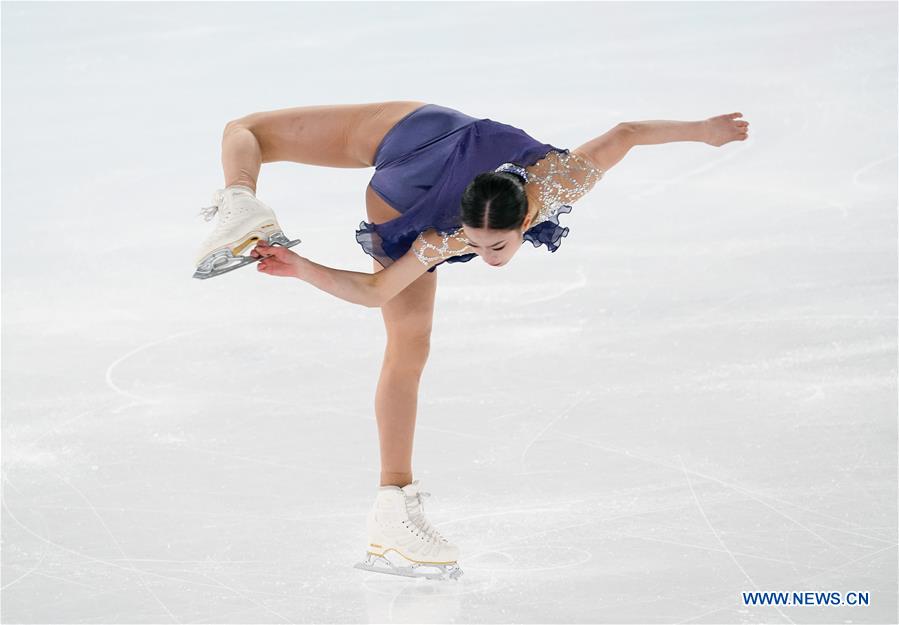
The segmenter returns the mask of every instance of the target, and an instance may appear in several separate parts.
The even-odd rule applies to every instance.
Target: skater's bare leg
[[[401,487],[413,482],[412,464],[413,442],[416,419],[419,384],[428,357],[436,287],[436,272],[424,274],[381,308],[387,334],[387,342],[376,393],[375,406],[378,426],[381,458],[381,485],[393,484]],[[381,268],[375,260],[375,271]]]
[[[248,187],[256,193],[256,186],[262,162],[262,152],[258,141],[250,129],[234,122],[229,122],[223,134],[222,145],[222,164],[224,172],[225,186],[240,185]]]
[[[426,272],[380,308],[387,333],[387,342],[376,392],[375,407],[379,436],[381,463],[380,485],[404,486],[413,482],[412,459],[419,384],[429,353],[437,277],[436,272]],[[379,223],[400,215],[368,187],[365,193],[370,221]],[[375,273],[383,268],[377,261],[372,261]]]
[[[247,186],[255,191],[262,163],[285,161],[332,167],[357,168],[373,166],[375,150],[388,130],[400,119],[425,103],[417,101],[388,101],[374,103],[302,106],[254,113],[228,122],[223,133],[222,146],[222,163],[226,186],[237,185]]]
[[[262,167],[262,150],[256,137],[246,126],[235,125],[235,122],[229,122],[222,137],[222,168],[225,172],[225,187],[237,184],[252,188],[256,194],[256,182],[259,178],[259,171]]]

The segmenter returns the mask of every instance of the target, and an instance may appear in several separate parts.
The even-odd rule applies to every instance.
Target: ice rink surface
[[[897,619],[897,5],[893,3],[720,3],[2,4],[2,619],[3,623],[562,622],[585,623],[889,623]],[[192,279],[194,253],[213,226],[197,215],[223,183],[219,144],[225,122],[252,112],[300,105],[420,99],[517,126],[541,141],[572,149],[621,121],[703,118],[738,111],[751,123],[750,139],[716,148],[698,142],[635,147],[561,222],[572,229],[555,255],[526,243],[509,265],[496,269],[481,261],[440,266],[431,355],[421,383],[414,470],[430,497],[425,512],[461,550],[462,580],[441,584],[353,570],[365,549],[365,518],[379,482],[373,401],[386,337],[380,311],[341,301],[302,282],[258,274],[254,265],[206,282]],[[305,256],[330,267],[371,272],[371,262],[354,240],[372,170],[264,164],[257,190]],[[869,592],[869,606],[745,606],[742,591]]]

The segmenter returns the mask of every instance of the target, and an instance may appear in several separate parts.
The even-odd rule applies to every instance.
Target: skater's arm
[[[625,123],[620,123],[608,131],[571,151],[585,158],[599,169],[606,171],[621,161],[630,149],[635,145],[633,129]]]
[[[380,307],[404,289],[428,269],[410,252],[377,273],[367,273],[341,270],[320,265],[302,257],[297,262],[297,277],[329,293],[347,301],[375,308]]]
[[[271,275],[297,278],[309,283],[319,289],[346,301],[369,307],[380,307],[407,286],[428,269],[428,265],[422,264],[411,250],[397,261],[379,272],[369,273],[343,270],[321,265],[297,254],[290,249],[279,246],[268,246],[260,241],[251,253],[253,257],[263,257],[258,264],[259,271]]]
[[[718,147],[733,140],[745,140],[748,135],[748,122],[736,118],[742,117],[742,113],[737,112],[713,117],[699,121],[646,120],[619,123],[614,128],[573,150],[588,159],[598,167],[606,171],[623,159],[631,148],[638,145],[652,145],[683,141],[693,141],[702,142]]]
[[[380,307],[406,288],[410,284],[427,271],[428,267],[420,262],[411,250],[386,268],[373,274],[376,306]]]
[[[294,262],[295,270],[294,276],[312,285],[319,289],[346,301],[368,307],[376,307],[380,306],[375,288],[375,274],[337,269],[316,263],[299,255]]]
[[[743,113],[735,112],[697,121],[648,120],[644,121],[625,122],[625,126],[630,129],[633,145],[650,145],[686,141],[703,142],[718,147],[728,142],[738,139],[742,140],[747,137],[749,123],[741,119]]]
[[[343,271],[317,265],[306,259],[300,270],[303,275],[309,275],[306,279],[318,287],[349,301],[356,301],[370,307],[381,307],[432,267],[451,257],[473,252],[461,228],[455,231],[444,235],[432,229],[420,233],[410,248],[402,257],[383,269],[372,274]],[[348,294],[355,299],[340,294],[341,292]]]
[[[290,249],[280,246],[270,246],[260,241],[251,252],[251,257],[260,258],[257,268],[260,272],[275,276],[298,278],[305,281],[322,290],[344,300],[368,307],[376,306],[373,274],[341,270],[321,265],[297,254]]]

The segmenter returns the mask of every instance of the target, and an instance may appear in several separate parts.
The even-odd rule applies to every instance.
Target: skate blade
[[[219,276],[249,264],[257,262],[263,259],[245,255],[240,255],[239,252],[246,248],[252,243],[260,239],[257,237],[250,237],[234,248],[234,252],[227,248],[213,253],[202,261],[194,273],[192,278],[205,279]],[[268,236],[267,241],[269,245],[277,245],[288,248],[292,247],[300,243],[300,239],[290,240],[280,231]]]
[[[397,564],[388,560],[385,556],[368,552],[366,558],[353,567],[357,569],[412,578],[420,578],[443,581],[448,580],[457,580],[463,573],[457,563],[439,564],[413,562],[407,560],[401,556],[397,556],[397,560],[402,564]]]

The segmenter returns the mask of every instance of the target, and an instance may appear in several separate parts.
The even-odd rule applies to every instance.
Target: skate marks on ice
[[[586,390],[582,390],[577,392],[574,400],[570,402],[567,407],[559,411],[557,415],[550,419],[525,446],[520,456],[520,460],[522,475],[528,475],[526,458],[528,453],[537,442],[557,423],[561,420],[568,417],[574,409],[578,407],[586,398],[593,395],[592,391]]]
[[[263,579],[271,570],[280,571],[284,564],[278,559],[251,560],[206,558],[193,560],[189,559],[142,558],[126,551],[103,512],[122,513],[128,508],[96,505],[85,493],[57,471],[49,470],[50,474],[77,496],[86,506],[65,506],[67,511],[88,510],[108,539],[115,552],[100,558],[96,553],[103,546],[90,543],[77,547],[63,537],[57,538],[47,525],[43,510],[58,510],[61,506],[22,506],[14,513],[7,496],[2,499],[2,507],[7,523],[11,522],[41,546],[41,553],[29,570],[4,584],[3,591],[33,576],[64,582],[86,590],[88,595],[99,597],[111,592],[120,595],[132,590],[132,601],[140,600],[132,584],[135,580],[159,610],[144,607],[143,618],[151,622],[201,622],[202,612],[192,612],[193,616],[183,616],[191,608],[183,603],[184,592],[191,593],[195,601],[201,597],[224,599],[238,598],[258,609],[250,612],[246,606],[230,612],[224,608],[215,620],[227,621],[229,616],[256,614],[261,610],[286,622],[296,622],[296,618],[288,618],[270,605],[273,600],[288,604],[295,595],[289,591],[271,592],[225,583],[221,576],[253,572],[254,564]],[[34,558],[34,549],[19,537],[13,549],[8,549],[6,565],[13,566],[15,561]],[[76,569],[75,575],[59,577],[38,569],[43,566],[50,571],[64,567]],[[324,606],[331,598],[303,592],[305,600],[316,598]],[[41,519],[41,530],[22,517],[23,513]],[[4,475],[5,485],[19,492],[19,488]],[[161,513],[166,511],[147,508],[146,513]],[[110,620],[107,617],[92,617],[90,621]],[[328,515],[327,520],[334,522],[334,515]]]
[[[680,472],[686,479],[692,501],[671,506],[669,510],[683,510],[685,505],[697,507],[705,525],[718,543],[718,547],[664,539],[657,536],[618,531],[611,535],[725,554],[755,590],[761,589],[741,562],[758,563],[769,562],[779,565],[779,570],[791,570],[795,573],[779,584],[789,588],[810,587],[821,580],[827,580],[855,565],[864,565],[895,552],[897,545],[896,541],[852,530],[863,526],[771,495],[747,488],[686,467],[679,456],[676,463],[622,449],[615,448],[563,433],[565,439],[641,462]],[[787,553],[782,557],[767,556],[762,553],[735,550],[725,542],[720,531],[712,523],[703,500],[719,509],[739,500],[732,495],[744,496],[742,501],[755,502],[794,525],[839,556],[843,560],[836,565],[819,564],[791,559]],[[708,610],[680,622],[687,623],[719,612],[735,617],[749,612],[734,608],[732,596],[746,589],[745,582],[728,585],[726,592],[716,591],[724,597],[719,598],[710,593],[712,605]],[[823,536],[812,527],[843,533],[886,546],[855,544],[851,546],[868,548],[867,552],[854,556]],[[698,494],[695,482],[696,478],[720,485],[733,494],[727,495]],[[829,520],[829,525],[819,521],[800,521],[795,514],[789,514],[781,507],[790,507],[809,516]],[[613,520],[607,518],[572,526],[577,527]],[[777,607],[778,612],[786,622],[794,623],[790,618]],[[838,528],[837,523],[848,527]]]
[[[222,324],[212,327],[204,327],[193,330],[178,332],[171,334],[159,339],[149,341],[127,352],[112,362],[107,368],[105,374],[106,385],[116,393],[133,401],[121,407],[117,411],[133,405],[161,403],[162,400],[144,397],[123,389],[113,381],[113,372],[115,368],[128,359],[146,350],[159,345],[182,337],[195,335],[204,332],[221,329],[236,324]]]
[[[793,502],[728,482],[705,473],[691,469],[657,458],[601,444],[581,437],[568,434],[561,434],[561,438],[610,453],[621,455],[633,460],[654,465],[675,471],[680,471],[698,478],[713,482],[744,496],[770,510],[814,537],[818,541],[837,551],[841,556],[848,557],[839,547],[816,532],[789,514],[764,500],[769,500],[811,515],[822,517],[832,522],[859,528],[859,524],[814,510]],[[871,536],[863,536],[871,540],[887,543],[896,547],[897,542]],[[863,535],[846,530],[840,530],[859,536]]]
[[[115,549],[120,555],[127,565],[120,565],[120,568],[134,574],[141,586],[146,592],[163,610],[168,617],[174,622],[178,620],[168,607],[147,582],[145,571],[136,567],[124,550],[120,542],[112,531],[104,518],[83,491],[74,485],[71,481],[55,471],[49,470],[55,477],[73,491],[80,499],[84,501]],[[16,523],[30,534],[40,540],[47,550],[52,542],[38,535],[13,517]],[[11,513],[4,501],[3,509],[12,517]],[[23,576],[14,581],[20,581]]]
[[[230,587],[216,572],[216,560],[197,560],[195,567],[186,560],[147,559],[137,556],[132,533],[122,537],[122,515],[171,514],[170,508],[120,501],[109,506],[110,493],[117,491],[132,470],[101,486],[102,503],[80,483],[80,470],[92,485],[99,478],[91,457],[74,458],[70,450],[61,455],[56,446],[67,451],[71,442],[86,438],[93,427],[104,428],[111,424],[123,434],[136,423],[151,424],[155,414],[177,413],[183,400],[191,398],[157,383],[149,385],[160,393],[134,392],[135,379],[125,365],[152,356],[155,349],[181,341],[190,336],[222,328],[216,326],[171,333],[130,348],[95,370],[111,393],[94,401],[93,408],[51,422],[31,433],[22,443],[15,442],[3,459],[3,481],[6,494],[1,500],[4,518],[20,537],[5,553],[4,593],[38,578],[68,585],[70,589],[101,592],[101,588],[116,588],[138,598],[143,591],[150,603],[146,614],[149,620],[178,622],[182,606],[172,605],[171,587],[209,592],[227,590],[279,619],[291,620],[253,598],[257,591]],[[171,449],[215,454],[234,460],[284,468],[295,474],[330,473],[336,468],[342,470],[377,472],[368,465],[334,465],[324,468],[299,456],[289,463],[193,446],[176,432],[166,433],[170,420],[157,426],[165,436],[146,440]],[[364,512],[347,514],[337,509],[323,515],[319,506],[311,505],[297,515],[281,517],[288,522],[332,521],[346,515],[350,526],[364,521]],[[94,543],[83,547],[84,541],[74,542],[74,523],[63,533],[59,524],[63,509],[68,514],[82,514]],[[135,442],[100,464],[107,470],[115,464],[131,467]],[[76,569],[74,579],[51,574],[60,567]],[[152,370],[163,374],[168,368],[155,362],[149,365]],[[241,560],[224,560],[220,566],[240,566]],[[143,440],[147,433],[139,424],[136,439]],[[261,513],[256,515],[261,522],[278,516]],[[285,407],[297,408],[289,402],[275,402]],[[190,510],[181,510],[181,514],[196,514]],[[35,492],[46,494],[36,500]],[[133,411],[142,407],[150,412]],[[160,565],[167,570],[154,571]],[[91,610],[88,601],[82,607]]]
[[[57,567],[65,554],[80,562],[100,565],[103,577],[111,581],[110,574],[117,570],[125,578],[135,580],[147,595],[161,610],[156,618],[180,622],[168,605],[154,590],[153,585],[161,580],[182,585],[186,583],[213,588],[225,588],[260,607],[266,608],[245,594],[215,579],[215,584],[204,584],[176,576],[157,573],[137,563],[164,561],[135,558],[127,552],[101,510],[125,511],[122,507],[110,508],[98,505],[80,488],[74,483],[74,478],[54,469],[54,464],[69,468],[64,461],[49,451],[32,453],[46,438],[54,434],[63,437],[72,436],[71,429],[88,416],[114,415],[139,405],[157,405],[165,403],[165,399],[140,395],[126,390],[114,380],[114,371],[121,364],[134,356],[164,343],[217,328],[206,327],[195,330],[177,332],[144,343],[113,360],[106,368],[103,376],[107,387],[116,394],[116,398],[103,400],[99,406],[79,413],[58,423],[50,423],[41,433],[13,449],[3,459],[3,485],[26,497],[26,491],[21,490],[9,475],[25,463],[28,470],[42,473],[64,485],[84,506],[65,506],[66,510],[85,509],[94,520],[118,558],[95,557],[82,548],[73,548],[54,539],[43,509],[61,509],[61,506],[40,505],[23,507],[17,514],[10,505],[10,497],[2,497],[2,508],[7,518],[40,545],[41,551],[37,557],[23,549],[19,542],[11,551],[17,560],[34,561],[28,569],[3,584],[4,591],[34,575],[71,584],[91,590],[100,590],[90,584],[56,576],[40,569]],[[19,516],[24,512],[35,517],[41,525],[40,529]],[[284,620],[290,620],[268,608],[270,613]],[[125,398],[128,403],[121,404],[121,398]],[[24,480],[33,481],[26,476]]]
[[[115,371],[137,356],[148,356],[147,352],[171,342],[204,333],[212,333],[243,325],[244,321],[239,320],[197,329],[177,332],[143,343],[115,359],[107,368],[105,374],[106,385],[116,393],[130,401],[111,410],[112,414],[141,405],[162,405],[169,401],[183,401],[184,397],[176,394],[172,397],[139,395],[132,390],[124,388],[126,376]],[[332,461],[326,468],[312,461],[285,463],[201,446],[175,434],[165,434],[155,442],[171,445],[187,451],[212,455],[247,463],[329,474],[336,468],[366,473],[379,473],[377,469],[365,464],[349,464]],[[297,402],[259,394],[251,395],[230,391],[217,385],[210,393],[218,400],[231,399],[235,403],[263,404],[288,411],[297,409]],[[373,421],[374,417],[361,417],[356,413],[342,408],[329,398],[318,403],[305,399],[301,407],[306,411],[322,412]],[[157,371],[166,371],[174,362],[157,367]],[[303,356],[308,358],[313,355],[308,349]],[[189,349],[189,345],[183,344],[179,348]],[[192,393],[200,393],[195,388]]]
[[[195,330],[181,331],[169,334],[161,338],[148,341],[128,351],[121,356],[113,360],[106,368],[104,374],[105,384],[116,394],[129,400],[127,404],[121,404],[115,400],[104,400],[104,404],[81,412],[58,423],[51,423],[43,431],[28,442],[19,443],[10,450],[12,457],[7,456],[4,460],[4,471],[7,472],[18,464],[29,459],[29,452],[48,436],[52,434],[60,434],[66,428],[70,428],[89,415],[95,415],[107,412],[111,414],[115,414],[132,407],[144,404],[161,404],[163,400],[156,398],[145,397],[124,389],[113,380],[113,373],[117,366],[139,353],[156,346],[182,337],[194,335],[207,331],[216,330],[231,324],[224,324],[219,326],[199,328]],[[30,460],[37,461],[33,456]]]
[[[690,490],[693,499],[706,525],[720,546],[727,554],[736,567],[742,574],[756,592],[761,592],[763,589],[756,583],[736,557],[721,537],[721,534],[715,528],[711,522],[693,486],[689,472],[683,462],[682,458],[678,455],[678,459]],[[787,616],[783,612],[778,605],[774,607],[780,615],[782,617],[790,623],[795,623]]]
[[[864,164],[851,174],[851,180],[854,186],[860,189],[867,190],[875,189],[880,190],[883,185],[871,184],[863,181],[862,178],[868,175],[870,171],[875,170],[882,165],[890,162],[895,161],[899,158],[899,154],[894,153],[883,157],[874,159],[869,162]],[[893,168],[895,171],[895,164]]]
[[[775,570],[789,579],[784,584],[798,587],[831,578],[852,566],[880,557],[887,557],[894,546],[880,546],[861,556],[846,560],[835,566],[795,560],[787,552],[779,557],[780,549],[759,551],[760,545],[747,544],[744,536],[737,536],[744,545],[741,549],[704,540],[697,525],[684,536],[684,521],[697,504],[689,493],[671,488],[648,492],[643,487],[614,492],[586,500],[560,501],[559,507],[507,510],[487,515],[489,522],[460,525],[455,531],[469,536],[496,535],[491,528],[502,527],[513,537],[485,544],[480,550],[463,555],[462,561],[469,576],[488,574],[498,576],[504,589],[511,592],[519,585],[526,586],[531,574],[567,568],[572,579],[589,578],[601,583],[604,588],[637,587],[646,583],[647,577],[639,562],[646,559],[648,553],[659,552],[650,561],[664,561],[666,556],[683,554],[687,567],[695,561],[716,562],[715,569],[726,570],[718,555],[740,563],[740,570],[761,571],[764,576]],[[650,596],[661,605],[676,606],[680,603],[693,607],[672,612],[672,621],[689,621],[720,611],[724,623],[749,613],[734,606],[734,597],[747,588],[742,572],[740,578],[724,575],[692,598],[686,598],[674,587],[653,587]],[[697,493],[704,510],[711,505],[716,515],[734,504],[734,499],[725,493]],[[619,595],[597,600],[597,609],[619,611],[635,604],[635,598],[619,601]],[[579,562],[571,543],[580,543],[593,557],[592,563],[585,554]],[[554,525],[537,533],[526,529],[543,524]],[[639,564],[632,564],[621,557],[622,550]],[[516,523],[503,523],[503,516]],[[549,562],[567,558],[568,562]],[[622,548],[609,547],[618,542]]]
[[[866,524],[838,517],[797,500],[790,501],[763,487],[744,487],[732,479],[716,477],[715,469],[688,469],[680,459],[674,461],[627,447],[607,445],[563,431],[564,415],[572,413],[585,397],[578,397],[549,418],[521,423],[528,411],[513,409],[490,420],[497,421],[517,415],[511,431],[489,448],[490,456],[481,456],[481,471],[512,468],[515,458],[524,469],[538,444],[547,446],[544,459],[570,455],[578,446],[602,451],[607,458],[620,458],[617,471],[597,471],[604,475],[640,475],[640,485],[611,491],[607,489],[565,490],[542,506],[508,505],[498,498],[487,513],[460,516],[438,524],[441,530],[477,538],[459,560],[469,576],[501,573],[502,583],[512,588],[523,573],[563,569],[587,571],[608,581],[617,577],[638,583],[639,575],[627,569],[606,567],[603,561],[615,561],[605,545],[612,541],[628,541],[633,552],[642,558],[646,552],[668,547],[662,555],[681,552],[690,564],[701,554],[726,557],[735,572],[716,579],[691,607],[686,623],[721,611],[721,618],[743,618],[750,611],[734,606],[733,596],[762,581],[793,587],[853,573],[855,567],[865,567],[854,575],[869,575],[896,546],[895,541]],[[767,535],[749,530],[733,533],[746,517],[758,520],[762,527],[775,527],[779,518],[784,532]],[[684,604],[684,595],[669,591],[660,592],[659,599]],[[787,536],[793,545],[786,551],[776,537]],[[804,549],[820,552],[820,557],[806,558]],[[847,466],[859,465],[862,449]],[[673,620],[684,620],[684,610],[678,610]],[[840,535],[865,539],[846,542]],[[625,608],[626,604],[605,604],[606,607]],[[718,557],[715,561],[722,571],[727,569]],[[715,519],[725,520],[724,533]],[[533,477],[545,471],[527,471]],[[646,549],[634,547],[645,542]],[[785,614],[782,622],[792,622]]]
[[[468,284],[464,286],[442,285],[437,296],[441,304],[469,306],[474,303],[487,306],[499,306],[504,310],[514,308],[527,308],[535,304],[541,304],[553,301],[584,288],[589,284],[584,266],[579,264],[573,268],[576,275],[575,279],[561,279],[569,276],[551,274],[545,281],[534,278],[526,281],[510,283],[497,281],[483,284]]]

